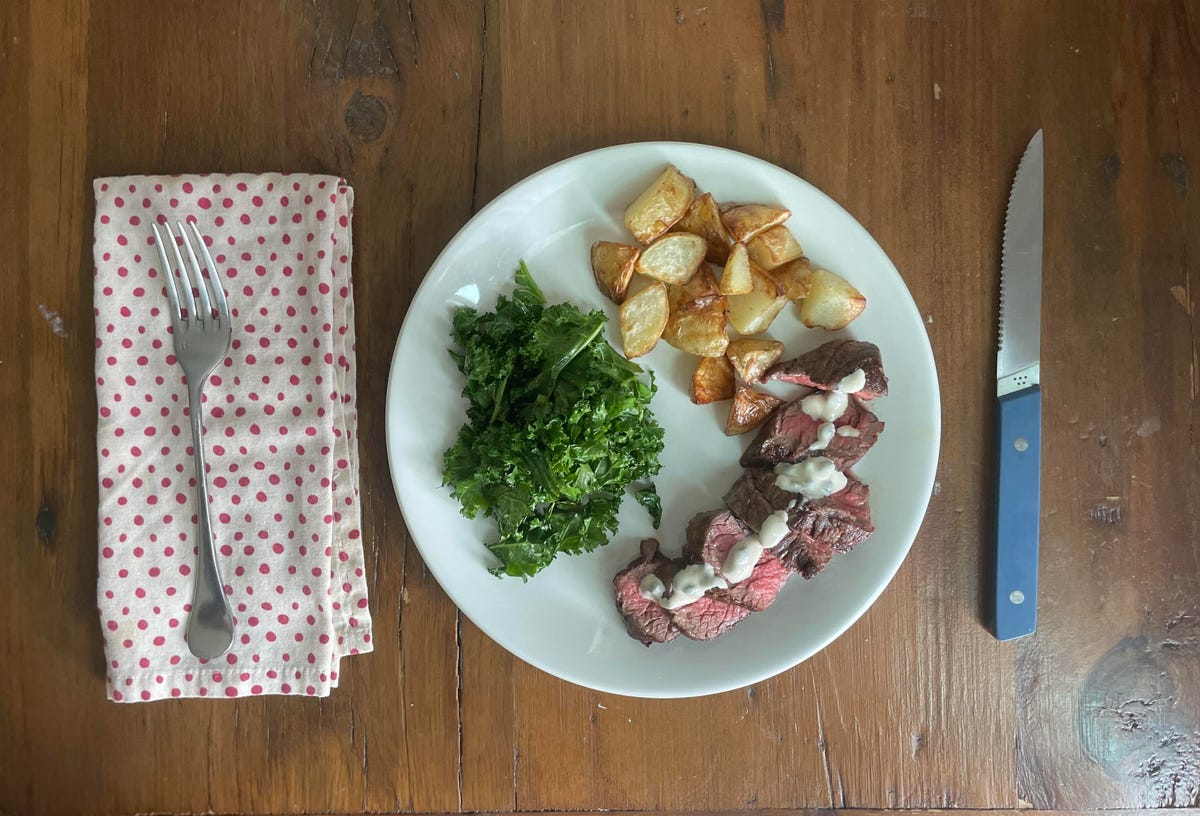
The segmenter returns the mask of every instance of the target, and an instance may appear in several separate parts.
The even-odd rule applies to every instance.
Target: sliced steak
[[[686,539],[683,549],[683,556],[689,563],[706,563],[712,566],[717,575],[723,576],[722,567],[728,554],[735,544],[753,531],[726,508],[700,512],[689,521],[686,531]]]
[[[723,566],[734,545],[752,531],[726,508],[698,513],[688,524],[686,541],[683,551],[684,558],[692,563],[708,563],[715,572],[723,577]],[[792,573],[771,551],[765,551],[749,576],[743,580],[727,588],[710,590],[707,596],[755,611],[762,611],[772,603]]]
[[[798,534],[790,546],[802,545],[803,552],[798,552],[796,558],[807,558],[819,567],[802,572],[809,577],[822,569],[834,553],[847,553],[872,534],[874,528],[870,516],[868,485],[852,478],[844,489],[829,497],[808,501],[793,514],[789,514],[789,527]],[[788,559],[787,550],[780,552],[780,559]]]
[[[671,614],[674,625],[687,637],[697,640],[710,640],[723,634],[750,615],[751,609],[730,603],[715,597],[710,593],[691,603],[673,610]]]
[[[773,468],[747,468],[725,496],[726,505],[753,529],[758,529],[769,514],[778,510],[787,510],[789,529],[793,532],[771,552],[787,567],[809,578],[821,571],[835,552],[847,552],[873,532],[869,508],[869,488],[849,474],[847,487],[830,497],[811,500],[777,487]]]
[[[878,439],[885,424],[855,398],[851,396],[845,413],[833,423],[839,431],[843,428],[851,429],[855,435],[845,435],[837,431],[824,450],[812,450],[811,446],[818,440],[818,430],[824,421],[811,417],[802,410],[801,399],[796,399],[776,410],[741,457],[741,464],[746,467],[798,462],[813,456],[825,456],[831,460],[843,471],[859,461]]]
[[[766,372],[765,379],[770,380],[774,379],[827,391],[835,390],[841,380],[858,369],[862,369],[866,379],[864,387],[855,393],[860,399],[873,399],[887,394],[887,380],[883,370],[880,352],[877,346],[870,342],[843,338],[832,340],[813,350],[790,360],[778,363]]]
[[[645,644],[668,642],[678,636],[680,631],[673,623],[669,612],[653,600],[642,597],[640,591],[641,581],[649,574],[656,574],[667,586],[679,566],[658,552],[658,542],[654,539],[642,540],[640,555],[613,578],[617,607],[631,636]]]

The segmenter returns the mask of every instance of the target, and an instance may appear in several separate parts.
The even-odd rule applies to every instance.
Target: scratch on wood
[[[457,715],[457,779],[458,811],[463,811],[463,758],[464,754],[463,731],[463,659],[462,636],[462,616],[461,612],[456,611],[455,626],[456,670],[456,694],[455,698]]]
[[[1171,294],[1189,316],[1193,316],[1193,305],[1190,301],[1187,290],[1184,286],[1178,285],[1172,285],[1170,289]]]
[[[414,66],[419,65],[419,35],[412,0],[407,0],[407,14],[410,26],[410,34],[412,57]]]
[[[488,3],[483,6],[480,46],[480,57],[479,94],[477,109],[477,125],[473,175],[471,195],[471,211],[473,215],[478,209],[479,158],[482,133],[482,113],[486,73],[487,55],[487,35],[488,17],[487,13]]]
[[[64,327],[63,320],[60,314],[56,311],[50,310],[43,304],[39,304],[38,307],[40,314],[47,323],[54,334],[60,337],[65,338],[69,336]]]
[[[401,723],[407,778],[413,779],[413,765],[409,738],[407,692],[407,676],[405,662],[406,657],[403,639],[403,624],[405,600],[402,596],[397,602],[397,637],[399,652],[400,676],[400,709],[402,713],[402,719]],[[405,595],[407,589],[408,567],[408,558],[412,548],[406,547],[401,569],[401,596]],[[412,804],[410,789],[410,795],[409,808]]]
[[[1115,524],[1122,521],[1122,509],[1120,503],[1106,501],[1100,503],[1095,506],[1088,512],[1088,516],[1091,520],[1101,522],[1107,524]]]
[[[778,83],[775,68],[772,36],[773,32],[782,31],[785,12],[784,0],[762,0],[761,7],[764,29],[765,63],[767,79],[767,88],[769,95],[772,99],[776,98],[778,93]]]
[[[835,804],[832,773],[821,708],[820,698],[816,690],[815,672],[810,668],[810,675],[814,692],[814,697],[818,734],[818,747],[821,753],[830,804],[830,808],[834,808]]]

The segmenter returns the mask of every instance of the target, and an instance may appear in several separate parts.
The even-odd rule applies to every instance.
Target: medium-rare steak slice
[[[819,499],[809,499],[776,486],[774,469],[747,468],[725,496],[727,506],[753,529],[759,529],[766,517],[777,510],[787,510],[790,533],[772,552],[787,567],[810,578],[822,570],[835,552],[846,552],[869,536],[874,529],[870,519],[868,486],[849,475],[847,487],[833,495]]]
[[[709,564],[717,575],[724,577],[723,567],[733,546],[753,532],[726,508],[697,513],[688,524],[686,541],[683,550],[684,558],[690,562]],[[790,576],[791,571],[768,549],[761,556],[748,577],[726,588],[709,590],[707,596],[755,611],[762,611],[772,603]]]
[[[675,609],[671,612],[674,625],[687,637],[697,640],[710,640],[723,634],[750,615],[752,611],[745,607],[730,603],[715,597],[710,592],[693,602]]]
[[[767,371],[765,380],[775,379],[790,383],[812,387],[825,391],[836,391],[841,380],[861,368],[865,376],[865,386],[854,393],[861,399],[873,399],[887,394],[887,379],[884,374],[879,348],[871,342],[842,338],[830,341],[811,351],[792,359],[778,363]]]
[[[726,508],[700,512],[690,520],[686,529],[686,538],[683,550],[684,559],[691,563],[706,563],[712,566],[716,574],[723,577],[722,567],[727,556],[735,544],[753,531]]]
[[[667,586],[678,568],[677,564],[659,553],[657,539],[644,539],[641,544],[641,554],[613,578],[617,607],[631,636],[645,644],[669,642],[681,633],[671,620],[671,614],[654,600],[642,597],[640,589],[641,581],[650,574],[656,574]]]
[[[833,424],[835,431],[824,448],[811,448],[819,439],[819,430],[825,421],[810,416],[802,409],[802,399],[794,400],[776,410],[741,457],[741,464],[746,467],[798,462],[813,456],[824,456],[832,460],[839,469],[844,471],[860,460],[878,439],[885,424],[855,398],[850,397],[846,410]]]

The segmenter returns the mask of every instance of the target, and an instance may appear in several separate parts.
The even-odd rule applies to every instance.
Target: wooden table
[[[1196,290],[1200,204],[1188,168],[1200,155],[1200,4],[1184,2],[908,0],[904,2],[432,2],[114,2],[10,0],[0,5],[0,389],[3,486],[0,648],[0,811],[13,813],[706,810],[837,808],[1097,809],[1200,805],[1200,478]],[[586,149],[643,139],[684,139],[742,149],[803,176],[840,202],[872,232],[902,272],[925,318],[941,376],[945,426],[937,484],[922,532],[892,586],[851,630],[815,658],[772,680],[710,699],[664,702],[624,699],[571,686],[511,658],[455,610],[409,545],[381,445],[389,355],[411,296],[439,250],[473,213],[527,173]],[[351,661],[331,698],[107,704],[93,592],[96,572],[90,179],[108,174],[269,169],[339,173],[354,184],[364,515],[376,632],[375,654]],[[1044,456],[1041,625],[1035,637],[1000,645],[979,625],[992,459],[990,444],[1000,233],[1007,190],[1019,155],[1037,127],[1046,129]]]

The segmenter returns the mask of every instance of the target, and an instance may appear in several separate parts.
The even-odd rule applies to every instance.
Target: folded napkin
[[[176,697],[299,694],[325,696],[337,683],[340,657],[372,650],[360,527],[355,395],[355,344],[351,274],[352,188],[333,175],[249,175],[137,176],[95,180],[96,216],[94,230],[99,536],[98,606],[105,642],[108,698],[130,702]],[[205,386],[204,425],[211,513],[221,575],[234,610],[236,636],[228,654],[206,662],[192,656],[184,639],[193,586],[197,532],[188,402],[183,373],[174,358],[165,282],[149,224],[195,220],[223,276],[233,317],[232,349]]]

